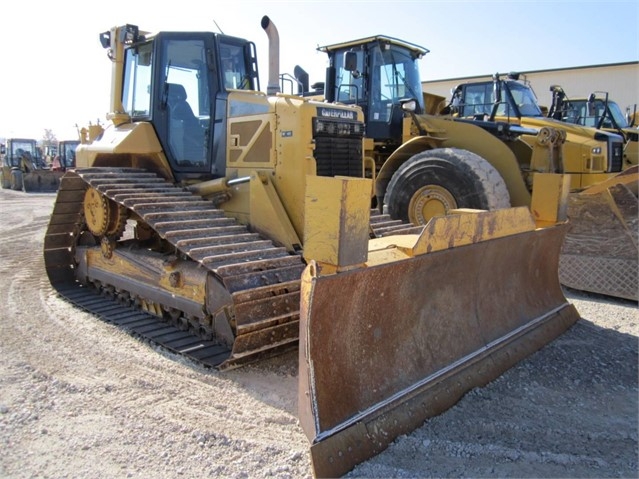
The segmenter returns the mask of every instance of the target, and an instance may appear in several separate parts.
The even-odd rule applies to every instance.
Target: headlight
[[[325,132],[326,128],[326,123],[320,120],[316,119],[314,123],[315,131],[314,133],[321,133]]]
[[[416,101],[414,99],[402,103],[401,106],[404,111],[412,112],[416,111],[417,105]]]
[[[591,151],[593,155],[598,155],[602,153],[602,151],[601,147],[593,147]]]

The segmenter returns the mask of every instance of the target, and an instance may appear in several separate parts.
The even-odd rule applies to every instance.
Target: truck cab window
[[[164,92],[168,117],[168,140],[172,155],[179,166],[200,168],[207,164],[207,153],[206,148],[210,117],[209,96],[208,91],[209,85],[206,66],[206,49],[203,39],[168,39],[163,43],[162,68],[166,75],[164,81]]]
[[[474,117],[486,115],[490,115],[492,110],[494,100],[493,95],[493,87],[492,83],[484,83],[486,84],[467,85],[464,89],[463,105],[461,115],[463,117]],[[506,106],[503,102],[498,106],[497,115],[503,115],[506,110]]]
[[[130,49],[126,51],[125,72],[122,101],[125,112],[133,118],[140,117],[147,117],[150,111],[151,99],[150,85],[151,81],[152,53],[152,43],[141,44],[137,49]]]
[[[423,110],[423,100],[422,91],[416,64],[411,56],[405,49],[392,46],[376,44],[370,51],[371,59],[371,102],[368,121],[377,121],[390,122],[393,110],[398,108],[401,99],[415,99]]]
[[[221,62],[223,78],[223,82],[226,89],[252,89],[250,78],[247,67],[247,62],[245,58],[243,45],[234,45],[223,42],[221,42],[220,50],[221,54]]]
[[[532,117],[543,116],[538,104],[537,98],[534,95],[531,88],[527,87],[516,82],[508,82],[507,84],[513,100],[519,113],[522,117]]]
[[[337,70],[336,84],[337,92],[337,101],[345,103],[361,103],[364,98],[364,51],[355,51],[357,60],[355,69],[351,71],[345,68],[344,58],[346,52],[342,51],[336,55],[335,63]]]

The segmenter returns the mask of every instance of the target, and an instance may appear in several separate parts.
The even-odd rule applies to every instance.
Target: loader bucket
[[[34,170],[22,175],[23,189],[26,192],[54,192],[58,190],[63,172],[48,170]]]
[[[301,291],[299,401],[300,422],[310,441],[313,470],[317,477],[339,477],[359,463],[381,452],[396,438],[421,426],[426,419],[439,414],[454,404],[470,389],[484,385],[561,334],[579,319],[577,311],[564,297],[558,278],[558,257],[567,228],[565,222],[542,229],[531,228],[514,234],[494,235],[489,239],[476,240],[477,233],[486,233],[488,223],[481,223],[466,235],[458,222],[450,228],[445,222],[456,218],[441,217],[441,228],[426,226],[417,243],[430,245],[411,257],[370,265],[366,267],[324,276],[318,263],[310,262],[303,273]],[[438,242],[425,240],[423,236],[439,231],[457,231],[461,246],[451,244],[438,250],[429,246]],[[384,254],[392,256],[390,242]]]
[[[568,215],[570,219],[570,226],[560,259],[559,273],[561,284],[575,289],[638,301],[639,297],[639,258],[638,239],[639,221],[637,193],[639,178],[639,166],[634,166],[612,178],[576,194],[571,194],[568,203]]]

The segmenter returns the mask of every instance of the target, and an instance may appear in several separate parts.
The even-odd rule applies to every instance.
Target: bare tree
[[[57,140],[56,136],[51,129],[45,129],[43,137],[40,141],[40,148],[41,154],[43,158],[47,164],[51,164],[58,152],[57,151],[58,140]]]
[[[43,137],[41,140],[41,146],[45,147],[48,146],[53,146],[57,145],[58,141],[54,132],[50,129],[46,129],[45,128]]]

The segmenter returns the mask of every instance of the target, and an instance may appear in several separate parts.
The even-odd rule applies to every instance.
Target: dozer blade
[[[56,192],[59,188],[61,178],[64,174],[62,172],[47,170],[36,170],[23,174],[22,178],[23,184],[23,190],[26,192]]]
[[[638,237],[639,221],[637,191],[639,179],[638,167],[634,166],[607,181],[593,186],[577,194],[571,194],[568,203],[568,215],[570,219],[570,226],[560,259],[560,282],[566,286],[579,290],[639,301],[639,260]]]
[[[421,426],[425,419],[439,414],[454,404],[470,389],[484,385],[561,334],[579,319],[576,309],[565,299],[558,280],[558,257],[566,231],[566,224],[492,237],[476,242],[472,235],[487,233],[489,223],[477,224],[467,236],[462,230],[458,236],[464,246],[444,245],[438,251],[422,238],[426,234],[460,229],[460,224],[445,226],[450,217],[444,217],[442,229],[426,227],[419,242],[430,245],[411,257],[324,276],[319,265],[312,261],[303,272],[301,290],[299,404],[301,424],[310,441],[313,470],[317,477],[339,477],[359,463],[381,452],[396,438]]]

